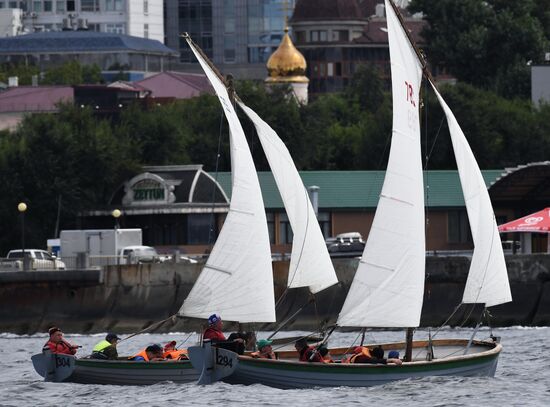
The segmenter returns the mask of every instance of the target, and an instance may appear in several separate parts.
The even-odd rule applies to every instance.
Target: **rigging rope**
[[[214,227],[214,223],[215,215],[214,217],[215,198],[218,176],[219,163],[221,152],[220,154],[221,148],[221,144],[223,125],[224,119],[223,121],[224,114],[222,109],[221,113],[219,130],[218,145],[216,158],[215,171],[215,175],[214,180],[217,181],[213,184],[212,197],[212,205],[210,221],[209,230],[208,244],[211,245],[212,243],[212,236]]]

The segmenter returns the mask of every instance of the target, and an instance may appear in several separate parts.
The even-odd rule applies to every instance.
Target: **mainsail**
[[[423,174],[422,170],[419,115],[419,92],[422,75],[422,66],[392,7],[386,0],[386,7],[391,66],[393,109],[393,127],[391,147],[385,179],[375,216],[360,263],[337,322],[341,326],[396,327],[415,327],[419,325],[424,293],[425,242]]]
[[[446,115],[462,187],[474,245],[474,250],[462,302],[467,303],[484,303],[488,307],[508,302],[512,300],[503,250],[488,191],[480,170],[469,144],[454,115],[436,88],[434,84],[430,82]]]
[[[244,322],[275,322],[274,290],[270,248],[266,217],[259,182],[250,151],[242,128],[225,86],[196,49],[188,37],[188,43],[213,86],[220,101],[229,124],[232,173],[232,195],[230,207],[225,222],[206,264],[179,312],[180,315],[199,318],[206,318],[213,313],[218,313],[226,320]]]
[[[285,145],[274,130],[253,111],[242,102],[238,102],[240,106],[254,124],[267,159],[281,195],[294,234],[287,286],[291,288],[308,286],[312,293],[316,293],[337,283],[336,274],[314,211],[305,188],[289,152]]]

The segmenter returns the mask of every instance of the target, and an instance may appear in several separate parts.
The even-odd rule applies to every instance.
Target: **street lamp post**
[[[25,250],[25,213],[27,209],[27,207],[26,203],[22,202],[20,202],[17,207],[18,211],[20,212],[21,220],[21,237],[22,245],[23,267],[23,271],[27,271],[27,262]]]
[[[117,267],[120,263],[120,257],[121,253],[118,253],[119,248],[118,247],[118,239],[119,219],[120,215],[121,216],[122,212],[118,209],[114,209],[111,214],[115,220],[115,251],[116,261]]]
[[[111,214],[115,220],[115,229],[119,229],[119,217],[121,216],[122,212],[118,209],[114,209]]]

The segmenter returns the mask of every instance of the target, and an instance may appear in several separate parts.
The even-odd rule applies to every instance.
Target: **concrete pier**
[[[44,332],[52,325],[59,325],[67,332],[93,333],[110,331],[123,332],[136,332],[177,312],[201,270],[202,264],[163,264],[111,266],[100,270],[86,270],[11,272],[0,272],[0,331],[21,334]],[[506,258],[514,302],[490,308],[492,326],[527,325],[550,325],[550,255],[517,255]],[[431,257],[427,257],[427,275],[422,320],[422,326],[437,326],[444,322],[460,302],[469,266],[469,259],[465,257]],[[315,303],[308,306],[287,328],[292,329],[316,329],[320,323],[330,324],[336,320],[354,275],[358,259],[333,259],[339,279],[338,284],[318,294]],[[308,289],[293,289],[288,292],[277,310],[277,321],[285,320],[310,299]],[[482,306],[463,305],[448,323],[452,325],[473,325],[478,321]],[[174,318],[161,325],[156,331],[187,331],[200,329],[203,321]],[[288,262],[274,262],[275,293],[278,298],[285,291]],[[256,324],[255,329],[268,329],[274,327]]]

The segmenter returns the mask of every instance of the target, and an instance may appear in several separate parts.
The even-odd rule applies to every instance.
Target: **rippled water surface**
[[[396,405],[421,406],[550,406],[550,358],[548,350],[550,343],[550,328],[526,328],[514,327],[494,330],[494,334],[501,336],[503,348],[495,378],[483,378],[437,377],[402,381],[376,387],[355,389],[342,387],[300,390],[280,390],[261,385],[241,386],[218,383],[210,386],[180,385],[168,382],[150,386],[136,386],[86,385],[67,383],[46,383],[35,373],[30,360],[31,355],[39,352],[46,339],[46,335],[22,336],[0,333],[0,406],[51,406],[55,405],[134,406],[161,406],[182,405],[205,406],[214,405],[237,406],[327,406],[374,405],[391,406]],[[150,343],[162,343],[172,340],[183,341],[189,334],[142,335],[120,344],[119,354],[131,354]],[[68,336],[70,341],[83,346],[79,353],[85,356],[103,335]],[[380,342],[404,339],[402,332],[375,332],[367,336],[367,342]],[[330,346],[347,346],[357,339],[357,333],[334,333],[330,342]],[[468,329],[447,329],[440,332],[437,338],[469,338],[472,331]],[[422,339],[427,336],[426,331],[418,331],[415,338]],[[483,331],[476,338],[482,339],[488,336],[488,331]],[[268,333],[258,333],[259,338],[266,337]],[[193,342],[197,335],[191,335],[189,341]],[[295,335],[295,331],[284,335]]]

